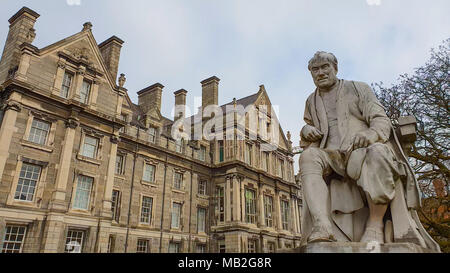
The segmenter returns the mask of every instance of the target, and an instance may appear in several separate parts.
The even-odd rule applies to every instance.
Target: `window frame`
[[[62,98],[67,99],[70,97],[71,89],[73,88],[73,84],[75,77],[75,73],[70,72],[72,71],[65,70],[64,73],[62,81],[60,90],[59,95]],[[70,81],[69,86],[65,86],[66,76],[67,75],[71,76],[70,77]],[[63,91],[64,87],[67,87],[67,91]],[[67,92],[66,96],[63,96],[63,92]]]
[[[203,207],[197,207],[197,233],[206,233],[207,225],[207,208]],[[200,222],[200,211],[203,211],[204,213],[202,222]],[[203,227],[203,229],[199,228],[202,227]]]
[[[140,201],[139,220],[139,224],[142,225],[150,225],[150,227],[153,223],[153,207],[155,198],[153,196],[145,195],[141,195]],[[148,207],[144,208],[144,202],[147,197],[150,201],[150,207]],[[148,217],[148,221],[147,222],[143,221],[143,217]],[[149,210],[145,213],[149,215],[143,216],[144,212],[144,209]]]
[[[138,238],[136,244],[136,253],[150,253],[150,245],[151,247],[150,240],[148,239],[142,238]],[[138,244],[141,242],[145,242],[145,251],[141,251],[139,250],[142,245]]]
[[[28,229],[26,225],[12,224],[6,224],[4,228],[4,235],[1,241],[2,242],[1,249],[1,253],[23,253],[23,247],[25,243],[25,239],[27,238],[27,233]],[[7,241],[8,233],[8,228],[10,228],[12,232],[13,228],[17,228],[17,232],[13,234],[10,231],[8,240]],[[12,244],[14,247],[14,249],[8,249],[8,244]],[[20,244],[20,246],[18,250],[15,249],[16,244]],[[9,239],[11,239],[11,235],[14,235],[15,240],[13,241]],[[22,240],[18,241],[17,238],[18,236],[22,236]],[[20,229],[23,229],[23,233],[19,233]]]
[[[86,230],[82,229],[75,228],[69,227],[66,234],[65,239],[64,249],[64,253],[83,253],[83,250],[86,237],[87,233]],[[67,251],[67,247],[72,241],[68,241],[69,237],[69,233],[70,233],[73,232],[81,233],[82,237],[81,236],[81,241],[80,245],[79,252],[71,252]],[[73,238],[77,239],[79,238],[75,237]]]
[[[144,183],[155,184],[156,184],[156,170],[157,168],[155,164],[152,164],[148,162],[144,161],[143,171],[142,176],[142,180]],[[151,168],[153,168],[153,173],[152,171],[151,177],[148,177],[152,180],[146,180],[147,166],[148,166]]]
[[[173,181],[172,185],[173,189],[179,190],[183,190],[184,189],[184,185],[183,181],[184,177],[183,178],[183,173],[176,171],[175,171],[173,175]],[[178,182],[177,180],[177,176],[178,174],[180,178]]]
[[[120,222],[120,218],[121,200],[122,195],[121,191],[114,189],[113,188],[111,199],[111,206],[112,216],[112,220],[118,223]],[[118,194],[116,199],[114,199],[114,192],[117,192]]]
[[[83,139],[82,146],[82,150],[81,155],[84,157],[92,159],[98,159],[99,150],[100,144],[100,138],[98,137],[93,136],[89,134],[85,134]],[[93,157],[86,155],[86,148],[85,150],[86,144],[86,140],[89,138],[96,140],[96,143]],[[87,145],[94,146],[90,144],[89,144]]]
[[[199,195],[203,195],[203,196],[207,195],[207,180],[201,179],[199,179],[198,182],[198,188],[197,192]]]
[[[22,162],[21,167],[19,174],[18,181],[15,188],[14,195],[14,201],[24,202],[28,202],[33,203],[36,199],[36,194],[39,187],[38,185],[42,175],[43,170],[43,166],[37,164],[33,164],[28,162]],[[19,197],[22,193],[22,189],[23,190],[25,186],[27,189],[31,188],[30,185],[24,185],[24,181],[20,186],[21,180],[30,180],[29,183],[31,182],[31,178],[24,177],[20,177],[22,176],[22,172],[24,172],[24,166],[27,166],[25,165],[36,167],[40,168],[39,169],[38,176],[34,182],[35,184],[33,188],[33,191],[31,200],[27,200],[29,199],[27,198],[24,200],[19,198],[15,198],[18,192],[18,189],[21,185],[21,189],[19,193]],[[26,195],[28,196],[30,194],[29,191]],[[25,172],[25,176],[27,172],[27,170],[26,169]]]
[[[124,175],[125,171],[125,163],[126,155],[119,153],[116,154],[115,170],[115,174],[118,175]],[[118,169],[117,159],[120,158],[121,158],[120,163],[120,169]]]
[[[264,208],[265,226],[268,227],[273,227],[273,215],[274,209],[273,196],[265,194],[264,195]],[[270,214],[270,218],[268,215],[269,215],[269,207],[271,208]],[[270,204],[266,201],[270,200]]]
[[[93,84],[85,78],[84,78],[81,85],[79,95],[79,102],[83,104],[89,104],[90,100],[90,97],[92,92],[92,88]],[[86,83],[89,87],[89,91],[88,89],[85,95],[84,93],[84,101],[82,97],[82,96],[84,88]]]
[[[289,214],[290,207],[289,202],[290,201],[281,199],[280,201],[281,215],[281,222],[282,226],[281,229],[285,230],[289,230]],[[286,206],[283,204],[287,204]]]
[[[183,206],[181,202],[176,201],[172,201],[171,214],[171,226],[170,224],[171,229],[181,229],[181,222],[182,206]],[[175,206],[176,204],[179,209],[178,210],[178,216],[175,218],[174,218],[175,210]],[[175,226],[175,224],[174,219],[176,219],[177,226]]]
[[[91,211],[92,204],[93,198],[93,193],[95,192],[94,188],[95,182],[95,177],[83,174],[84,173],[79,173],[77,174],[76,175],[76,179],[74,185],[71,209],[74,210],[79,211],[83,211],[87,212]],[[91,184],[88,196],[87,204],[87,208],[83,208],[77,207],[75,205],[77,199],[77,195],[79,191],[80,181],[80,177],[90,178],[91,180]],[[84,190],[86,189],[81,189]]]
[[[246,223],[255,224],[256,224],[256,213],[257,215],[256,208],[256,198],[257,200],[256,192],[255,190],[247,188],[246,187],[244,192],[245,196],[245,219]],[[248,197],[247,193],[253,193],[253,197],[255,198],[249,200],[247,199]]]
[[[47,146],[49,141],[50,136],[52,127],[52,122],[46,121],[43,119],[33,116],[28,134],[27,138],[26,136],[27,141],[28,141],[34,144],[45,146]],[[38,142],[34,141],[36,135],[35,135],[32,134],[33,130],[33,129],[43,131],[45,131],[45,139],[43,143]],[[48,127],[47,131],[43,130],[44,129],[34,127],[34,123],[35,121],[40,122],[47,125]],[[33,141],[32,139],[32,135],[33,135]]]

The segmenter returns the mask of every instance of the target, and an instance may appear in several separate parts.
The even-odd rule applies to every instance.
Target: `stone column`
[[[292,228],[291,228],[294,233],[298,232],[297,231],[297,223],[296,219],[297,219],[296,215],[295,204],[295,196],[294,198],[291,194],[290,204],[291,210],[291,214],[290,221],[292,224]]]
[[[94,78],[92,84],[91,92],[90,107],[94,110],[96,110],[97,106],[97,99],[98,95],[99,83],[100,82],[98,78]]]
[[[76,129],[78,127],[79,123],[77,118],[71,117],[66,122],[66,131],[61,154],[59,162],[57,175],[56,178],[56,190],[54,191],[50,207],[52,209],[60,209],[65,210],[67,206],[65,199],[66,199],[66,192],[67,184],[69,177],[69,172],[70,168]]]
[[[60,96],[61,92],[62,84],[64,76],[66,63],[65,65],[65,60],[61,59],[60,59],[57,64],[57,69],[54,84],[53,88],[52,93],[57,96]]]
[[[276,218],[278,229],[279,230],[283,230],[282,226],[281,213],[281,206],[280,202],[279,189],[275,188],[275,202]]]
[[[259,214],[259,220],[258,222],[260,227],[266,226],[265,225],[265,221],[264,204],[264,195],[263,193],[261,184],[260,183],[258,190],[258,196]]]
[[[9,149],[13,133],[14,133],[18,130],[15,126],[17,115],[21,110],[21,105],[17,101],[11,100],[6,104],[4,115],[0,130],[0,179],[2,179],[3,173],[7,159],[9,155]],[[16,93],[13,93],[10,98],[15,97],[20,100],[20,95]]]
[[[109,156],[107,176],[104,194],[103,201],[103,205],[102,216],[110,218],[111,216],[111,208],[112,194],[114,182],[115,172],[115,166],[117,154],[117,150],[118,144],[119,139],[117,135],[113,135],[110,139],[111,144],[111,148]]]
[[[234,194],[233,201],[233,218],[235,222],[241,221],[241,200],[239,184],[239,180],[237,176],[235,175],[233,175],[231,179],[233,188],[233,196]]]
[[[230,222],[231,220],[231,191],[230,187],[231,179],[230,177],[226,177],[225,186],[225,200],[226,204],[225,209],[225,220],[226,222]]]
[[[246,218],[245,201],[245,190],[243,181],[243,177],[240,177],[239,179],[240,183],[241,193],[241,208],[242,214],[241,212],[242,218],[242,222],[246,222]]]
[[[85,68],[81,66],[76,73],[76,75],[74,81],[75,83],[74,88],[72,92],[72,95],[69,95],[69,98],[71,98],[77,101],[80,101],[80,90],[81,90],[85,74]]]

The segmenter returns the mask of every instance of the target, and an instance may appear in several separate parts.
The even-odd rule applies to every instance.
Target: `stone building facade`
[[[279,126],[271,126],[280,132],[275,150],[263,151],[264,141],[259,138],[252,140],[248,137],[252,130],[247,126],[239,128],[235,119],[224,124],[243,138],[221,139],[176,139],[171,135],[176,120],[195,120],[197,116],[185,117],[183,111],[171,119],[161,116],[161,96],[164,86],[158,82],[138,92],[138,104],[132,103],[124,85],[126,80],[124,74],[118,75],[119,58],[123,41],[115,35],[98,45],[91,32],[92,24],[86,22],[80,32],[43,48],[32,45],[35,35],[34,25],[40,14],[25,7],[9,19],[10,28],[0,63],[0,94],[1,110],[0,145],[0,245],[2,252],[149,252],[273,252],[283,248],[291,248],[299,245],[301,233],[300,220],[301,204],[300,189],[294,178],[292,144]],[[202,81],[202,107],[218,104],[219,78],[212,77]],[[271,105],[266,91],[262,85],[258,92],[221,106],[240,105],[249,106]],[[182,89],[174,92],[176,105],[184,107],[187,91]],[[209,119],[201,118],[196,124],[205,125]],[[181,127],[180,131],[190,135],[188,128]],[[277,117],[270,113],[266,113],[270,121]],[[214,134],[219,134],[219,128],[214,128]]]

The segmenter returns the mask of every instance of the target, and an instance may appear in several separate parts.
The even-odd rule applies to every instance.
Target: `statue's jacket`
[[[379,142],[386,144],[394,155],[394,163],[398,178],[395,184],[395,196],[390,204],[390,214],[392,219],[394,235],[393,242],[412,242],[439,252],[439,246],[424,229],[419,219],[416,210],[421,207],[420,192],[413,170],[409,164],[396,135],[391,123],[384,109],[369,86],[362,82],[339,80],[336,102],[337,119],[341,143],[339,150],[343,152],[351,150],[354,135],[358,132],[370,129],[376,131],[379,137]],[[364,202],[364,195],[353,179],[347,175],[338,179],[334,179],[329,183],[330,193],[329,199],[331,211],[331,217],[335,225],[336,232],[343,236],[337,236],[339,241],[359,241],[364,231],[366,220],[368,216],[368,209]],[[308,97],[305,107],[304,120],[306,124],[318,128],[323,134],[323,138],[319,141],[311,143],[301,139],[301,145],[304,149],[315,147],[324,149],[327,142],[328,130],[328,123],[324,104],[318,90],[317,90]],[[352,152],[347,164],[347,173],[357,173],[361,171],[355,163],[363,161],[365,156],[365,149],[359,149]],[[302,232],[304,245],[312,227],[312,221],[307,202],[304,197],[304,203],[302,217]]]

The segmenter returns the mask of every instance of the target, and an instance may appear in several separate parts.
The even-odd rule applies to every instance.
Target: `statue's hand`
[[[377,132],[371,129],[367,129],[369,130],[358,132],[353,138],[353,149],[369,147],[368,146],[378,141],[379,137]]]
[[[302,130],[302,135],[306,141],[313,142],[315,142],[323,138],[323,133],[315,127],[309,125],[305,125]]]

